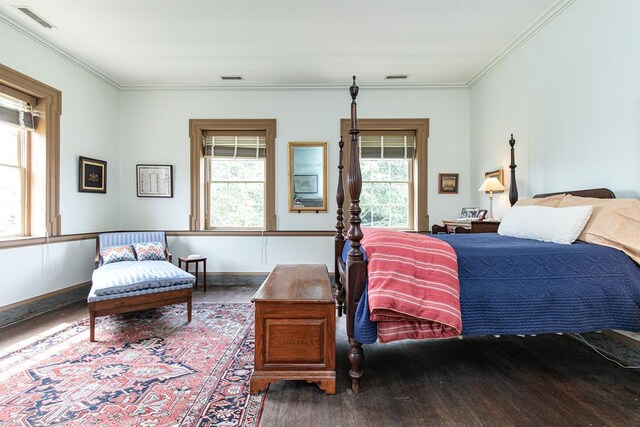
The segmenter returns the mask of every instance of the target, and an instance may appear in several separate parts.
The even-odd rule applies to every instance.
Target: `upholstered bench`
[[[95,318],[106,315],[136,311],[173,304],[187,303],[187,321],[191,322],[192,300],[192,289],[195,277],[172,264],[164,232],[123,232],[121,233],[106,233],[98,235],[94,272],[92,276],[92,287],[88,297],[90,324],[90,341],[95,341]]]

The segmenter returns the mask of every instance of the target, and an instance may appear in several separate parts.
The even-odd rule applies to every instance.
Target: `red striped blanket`
[[[451,337],[459,335],[462,329],[459,296],[459,286],[456,254],[452,247],[444,241],[426,236],[384,229],[366,228],[361,242],[366,251],[368,262],[368,299],[372,321],[377,322],[378,339],[381,343],[404,339],[441,338]]]

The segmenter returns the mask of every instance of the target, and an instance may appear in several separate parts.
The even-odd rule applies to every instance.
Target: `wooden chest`
[[[277,265],[251,300],[255,305],[255,368],[250,383],[250,392],[254,393],[266,389],[269,383],[284,380],[304,380],[317,383],[327,394],[335,394],[335,307],[326,265],[303,264],[301,265]]]

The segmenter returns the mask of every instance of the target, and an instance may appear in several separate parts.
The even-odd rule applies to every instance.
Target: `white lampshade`
[[[478,190],[479,191],[483,191],[487,192],[492,191],[501,191],[505,190],[505,188],[496,177],[490,177],[486,179]]]

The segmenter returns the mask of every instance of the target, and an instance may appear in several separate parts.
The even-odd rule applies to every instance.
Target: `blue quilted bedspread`
[[[579,242],[569,245],[564,245],[503,236],[491,233],[481,234],[450,234],[433,236],[448,242],[457,253],[461,296],[463,335],[508,334],[529,334],[553,332],[583,332],[610,329],[640,331],[640,266],[621,251],[611,248]],[[375,324],[369,321],[365,296],[359,303],[356,318],[356,339],[364,343],[375,342]]]

